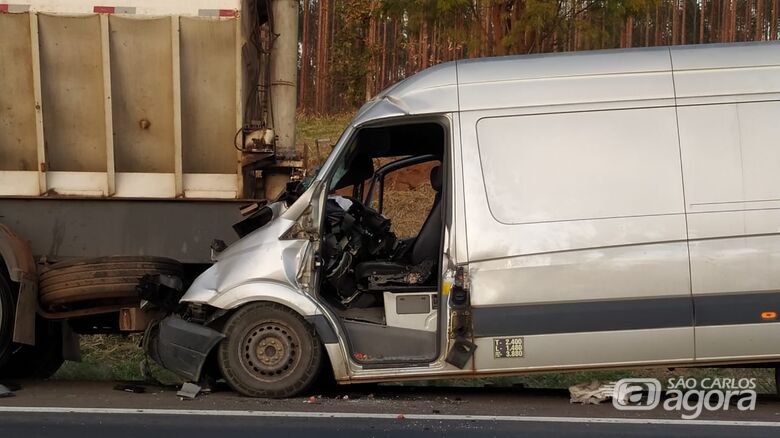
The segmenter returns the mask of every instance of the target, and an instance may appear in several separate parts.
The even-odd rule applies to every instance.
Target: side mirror
[[[298,199],[304,190],[304,185],[302,184],[302,180],[293,180],[286,183],[285,189],[274,202],[284,201],[288,207]]]

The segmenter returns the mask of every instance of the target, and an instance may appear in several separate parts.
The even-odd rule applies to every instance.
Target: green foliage
[[[731,42],[758,38],[779,39],[773,2],[754,3],[755,8],[742,1],[733,11],[727,1],[695,2],[676,0],[307,0],[312,10],[332,11],[334,35],[328,34],[328,64],[317,73],[327,70],[328,87],[317,83],[318,100],[314,104],[303,102],[301,108],[305,111],[316,105],[316,113],[338,113],[358,107],[365,99],[399,80],[438,62],[486,56],[586,50],[706,42]]]
[[[340,22],[335,31],[335,38],[340,44],[333,46],[333,56],[330,67],[332,76],[332,82],[341,92],[339,98],[340,104],[349,108],[359,106],[365,99],[365,93],[366,77],[369,72],[369,61],[374,50],[380,50],[376,47],[370,47],[367,43],[367,34],[370,18],[373,12],[371,0],[343,0],[336,3],[336,13],[340,18]]]
[[[52,379],[65,380],[104,380],[127,381],[140,381],[144,378],[141,369],[144,353],[139,345],[141,337],[140,335],[121,336],[115,335],[90,335],[81,337],[82,362],[67,362],[59,369]],[[183,380],[152,362],[149,365],[154,378],[165,384],[180,384]]]

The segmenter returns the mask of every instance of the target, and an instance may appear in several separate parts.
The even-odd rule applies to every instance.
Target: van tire
[[[309,388],[316,379],[323,359],[323,348],[314,328],[295,312],[279,304],[263,302],[246,305],[230,316],[222,330],[226,337],[218,347],[218,364],[223,377],[234,390],[246,396],[255,397],[286,398],[296,395]]]
[[[11,357],[12,350],[12,337],[14,321],[14,301],[11,283],[8,279],[2,266],[0,266],[0,370],[7,361]]]

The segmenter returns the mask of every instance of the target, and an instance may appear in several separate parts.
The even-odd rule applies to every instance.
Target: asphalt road
[[[512,388],[452,388],[368,386],[339,388],[314,398],[302,397],[280,400],[245,398],[228,391],[201,395],[193,400],[184,400],[176,396],[176,389],[146,386],[144,393],[131,393],[115,390],[112,382],[21,381],[14,397],[0,398],[0,437],[115,438],[127,437],[210,438],[284,436],[350,437],[393,436],[466,436],[470,437],[511,436],[660,436],[712,437],[723,436],[780,436],[780,398],[771,394],[760,397],[755,411],[741,412],[733,408],[720,412],[704,412],[698,420],[690,421],[682,420],[679,413],[656,410],[648,412],[617,411],[610,403],[583,405],[569,403],[567,391]]]
[[[780,429],[775,427],[709,425],[705,424],[659,424],[599,423],[546,420],[538,421],[449,419],[443,420],[406,418],[402,419],[350,417],[323,418],[276,416],[248,417],[199,415],[190,413],[185,415],[80,413],[0,413],[0,427],[3,437],[112,438],[136,437],[153,438],[185,437],[190,438],[218,438],[260,436],[268,437],[283,436],[328,438],[361,437],[407,437],[425,436],[476,437],[510,436],[547,437],[555,435],[576,437],[643,436],[666,437],[712,437],[759,436],[776,437]]]

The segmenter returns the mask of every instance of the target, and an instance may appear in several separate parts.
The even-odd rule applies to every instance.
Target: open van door
[[[322,263],[319,281],[319,299],[336,315],[345,335],[346,348],[353,363],[365,369],[406,367],[431,364],[439,357],[440,331],[439,322],[443,221],[446,203],[442,188],[444,177],[446,131],[442,123],[408,118],[404,120],[386,121],[357,129],[351,142],[343,149],[324,180],[328,181],[327,198],[323,199],[322,237],[318,256]],[[421,175],[418,190],[387,190],[389,181],[399,174],[419,166],[417,173]],[[416,225],[399,227],[407,218],[395,214],[405,201],[398,200],[399,193],[406,196],[419,220]],[[395,207],[388,210],[388,203],[394,203]]]

